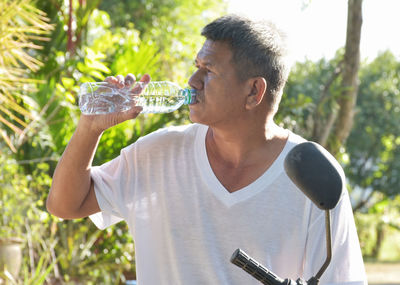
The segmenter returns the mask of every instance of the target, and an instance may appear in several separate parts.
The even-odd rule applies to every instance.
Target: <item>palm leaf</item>
[[[17,136],[26,134],[24,130],[29,126],[29,122],[35,119],[32,113],[37,113],[32,104],[26,103],[25,96],[30,94],[26,91],[35,92],[35,85],[41,81],[28,78],[32,73],[36,71],[42,66],[42,62],[31,55],[30,50],[43,48],[32,41],[41,41],[48,40],[47,36],[53,28],[48,19],[45,13],[36,8],[32,4],[33,0],[0,0],[0,39],[1,43],[0,50],[0,124],[1,136],[14,152],[15,151],[10,134],[16,135],[16,141],[20,141]]]

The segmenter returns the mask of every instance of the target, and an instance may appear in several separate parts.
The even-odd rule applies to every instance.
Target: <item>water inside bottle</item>
[[[86,114],[106,114],[108,113],[125,111],[131,108],[131,104],[129,104],[130,99],[125,95],[118,92],[114,91],[110,88],[110,92],[104,92],[100,94],[92,93],[93,92],[82,94],[80,95],[79,106],[82,112]]]
[[[184,104],[189,104],[194,102],[196,94],[196,90],[181,89],[175,84],[168,82],[153,82],[147,86],[140,82],[137,82],[137,88],[118,89],[104,81],[99,83],[85,83],[81,85],[79,96],[79,106],[83,114],[104,114],[129,110],[134,105],[143,107],[142,113],[165,113],[174,111]]]
[[[183,104],[185,100],[185,96],[169,96],[151,95],[145,94],[147,95],[141,95],[136,98],[136,105],[143,107],[142,113],[164,113],[171,112],[179,108]]]

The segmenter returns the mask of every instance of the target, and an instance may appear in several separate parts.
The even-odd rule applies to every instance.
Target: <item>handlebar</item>
[[[306,281],[300,278],[295,281],[291,279],[283,279],[279,277],[265,267],[254,259],[247,255],[244,251],[239,248],[233,254],[230,260],[231,262],[244,270],[262,283],[268,285],[317,285],[319,281],[317,278],[313,277],[310,280]]]

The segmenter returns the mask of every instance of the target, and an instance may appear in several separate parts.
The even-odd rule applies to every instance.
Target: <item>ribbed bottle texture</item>
[[[139,106],[143,107],[142,113],[165,113],[174,111],[184,104],[190,104],[195,102],[196,90],[190,89],[183,89],[174,83],[167,81],[155,81],[147,84],[140,82],[136,82],[131,88],[118,88],[105,82],[91,82],[82,84],[80,88],[79,97],[79,105],[80,109],[83,114],[104,114],[129,110],[133,106]]]

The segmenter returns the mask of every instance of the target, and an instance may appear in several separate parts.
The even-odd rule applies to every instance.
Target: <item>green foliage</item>
[[[109,10],[111,2],[103,1],[72,1],[73,15],[69,14],[69,1],[56,0],[52,1],[37,1],[36,7],[45,12],[54,29],[48,42],[43,43],[43,49],[38,51],[26,50],[44,64],[39,69],[29,74],[33,79],[41,82],[34,91],[24,94],[30,105],[36,106],[35,121],[25,133],[23,141],[15,154],[10,153],[5,146],[4,142],[0,141],[1,164],[0,182],[1,186],[1,232],[24,237],[24,260],[18,284],[66,283],[75,284],[116,284],[124,279],[124,274],[135,275],[133,242],[123,222],[104,231],[98,231],[92,223],[86,219],[74,221],[63,221],[48,214],[44,205],[56,163],[73,133],[80,116],[77,99],[80,84],[89,81],[102,81],[108,75],[132,73],[139,77],[145,72],[150,74],[154,80],[170,80],[182,85],[186,83],[195,53],[203,41],[199,35],[201,27],[222,9],[221,1],[215,1],[210,5],[203,1],[190,3],[186,1],[153,1],[154,9],[148,10],[150,2],[140,9],[145,12],[140,18],[136,13],[133,21],[122,25],[115,24],[118,19],[131,18],[131,10],[125,8],[114,13]],[[188,109],[183,107],[180,111],[161,115],[142,115],[136,120],[126,122],[105,132],[95,158],[95,164],[100,164],[115,157],[121,149],[146,134],[166,125],[188,123]],[[68,21],[71,15],[73,20],[72,30],[68,30]],[[137,5],[136,1],[129,1],[128,6]],[[156,19],[153,14],[155,10],[160,11]]]
[[[15,160],[1,156],[0,159],[0,166],[1,170],[0,177],[0,239],[19,238],[23,240],[23,253],[24,261],[22,267],[22,271],[24,275],[25,284],[43,284],[42,280],[47,277],[51,269],[54,265],[48,252],[40,248],[40,256],[37,255],[37,249],[44,241],[43,235],[46,231],[46,222],[50,217],[44,210],[44,198],[52,179],[46,173],[48,170],[48,164],[37,164],[35,171],[29,175],[24,174],[23,168],[19,166]]]
[[[0,194],[1,192],[0,201],[0,238],[9,238],[22,236],[25,225],[25,214],[29,209],[33,200],[26,199],[29,190],[27,187],[28,181],[24,176],[17,172],[18,168],[14,161],[6,160],[4,156],[1,156],[0,165],[2,170],[0,176]],[[14,206],[18,205],[18,207]]]
[[[155,80],[172,80],[184,87],[193,67],[193,59],[203,40],[199,34],[203,25],[224,11],[224,1],[147,0],[139,1],[82,1],[72,0],[74,25],[72,32],[67,30],[69,16],[68,1],[55,0],[51,1],[37,1],[37,7],[46,12],[54,28],[49,42],[44,43],[43,50],[34,51],[35,58],[45,64],[29,76],[44,83],[37,86],[37,91],[24,94],[30,105],[36,106],[35,121],[24,135],[23,142],[15,154],[11,153],[0,140],[0,187],[2,198],[0,202],[0,218],[3,223],[0,230],[9,235],[19,235],[25,237],[24,250],[24,262],[21,278],[27,284],[39,284],[44,280],[49,283],[66,282],[72,284],[116,284],[124,279],[124,274],[135,272],[133,243],[124,222],[99,232],[88,219],[73,221],[64,221],[48,215],[44,205],[56,163],[72,135],[80,116],[77,99],[80,84],[89,81],[102,81],[106,76],[131,73],[139,77],[146,72]],[[399,192],[399,107],[399,61],[389,53],[384,53],[373,62],[362,66],[360,73],[361,83],[359,91],[358,111],[354,128],[339,158],[345,167],[352,188],[359,188],[367,194],[371,191],[378,191],[382,193],[373,203],[366,204],[364,213],[356,213],[364,254],[371,256],[376,247],[377,230],[396,231],[399,208],[392,203]],[[340,90],[340,79],[334,76],[344,51],[339,51],[333,60],[308,61],[296,64],[289,79],[277,118],[279,123],[310,139],[314,139],[316,126],[323,128],[330,114],[337,109],[336,100]],[[184,107],[178,111],[167,114],[155,114],[141,115],[136,119],[107,130],[103,135],[94,162],[95,166],[116,157],[121,149],[146,134],[165,126],[188,123],[188,109]],[[72,36],[73,49],[68,49],[69,32]],[[394,214],[388,215],[385,209],[389,204]],[[384,222],[388,216],[391,222]],[[385,195],[394,198],[388,200]],[[373,232],[368,231],[374,226]]]
[[[159,51],[160,61],[163,64],[159,66],[160,79],[165,78],[181,84],[186,82],[189,74],[188,71],[193,64],[193,60],[196,52],[202,44],[204,40],[200,35],[200,29],[211,20],[221,15],[226,10],[226,3],[223,1],[214,1],[200,0],[196,1],[176,0],[160,0],[128,1],[110,0],[101,2],[99,9],[106,11],[111,15],[111,19],[112,27],[128,27],[133,24],[134,28],[138,30],[144,42],[149,43],[157,47]]]
[[[132,241],[126,233],[126,228],[122,230],[124,225],[122,224],[104,231],[97,230],[93,224],[87,219],[82,220],[64,221],[60,220],[54,221],[51,234],[47,242],[54,245],[54,254],[58,257],[57,268],[60,276],[58,278],[73,284],[117,284],[122,277],[124,271],[129,271],[134,270],[134,264],[129,264],[132,260],[133,250],[133,246]]]
[[[340,90],[340,79],[335,77],[335,71],[342,57],[342,52],[340,49],[332,60],[327,60],[323,58],[315,62],[308,60],[304,62],[297,62],[292,69],[286,85],[278,113],[276,119],[288,128],[308,139],[318,141],[315,136],[316,126],[325,122],[327,118],[337,106],[336,100]]]
[[[127,35],[123,44],[118,50],[115,56],[115,60],[112,64],[111,68],[116,71],[120,74],[126,74],[130,73],[134,74],[139,77],[141,75],[147,73],[152,75],[156,75],[158,70],[161,56],[160,57],[159,49],[154,43],[141,41],[137,42],[138,41],[131,30]]]
[[[385,198],[381,193],[374,196],[379,201],[369,208],[367,213],[357,212],[355,215],[356,222],[363,255],[367,259],[387,261],[396,261],[400,259],[400,248],[399,244],[400,238],[400,196],[398,196],[394,199]]]
[[[396,244],[400,235],[398,199],[400,191],[400,162],[399,149],[400,137],[400,61],[389,52],[383,52],[372,62],[362,64],[360,71],[360,82],[354,126],[346,143],[337,157],[344,167],[352,194],[359,236],[364,256],[371,259],[394,260],[400,258],[400,253]],[[326,118],[336,110],[335,100],[340,90],[340,78],[335,78],[335,67],[340,65],[340,50],[335,59],[328,61],[322,59],[316,62],[307,61],[302,63],[297,63],[292,70],[284,95],[278,116],[280,123],[309,139],[314,139],[315,128],[320,120],[322,128],[326,128]]]
[[[23,269],[25,269],[24,274],[24,284],[37,285],[39,285],[44,284],[47,278],[50,274],[54,267],[56,263],[55,261],[52,262],[48,261],[49,257],[45,255],[42,255],[39,260],[36,266],[36,268],[32,274],[29,273],[26,267]]]
[[[30,123],[36,121],[37,104],[29,98],[27,90],[33,91],[38,81],[28,77],[33,72],[37,71],[42,64],[35,56],[35,51],[42,48],[41,46],[32,41],[37,40],[42,41],[47,39],[46,35],[52,28],[43,12],[35,8],[31,0],[19,0],[15,1],[3,0],[0,3],[0,37],[1,41],[0,58],[0,136],[15,153],[24,140],[25,134],[31,127]]]
[[[384,52],[372,62],[361,66],[360,75],[360,83],[355,121],[352,131],[338,158],[345,166],[345,170],[352,188],[357,187],[367,191],[380,191],[392,197],[400,193],[400,164],[399,160],[400,150],[399,146],[400,142],[400,62],[389,52]],[[295,64],[288,81],[277,118],[283,124],[298,133],[311,140],[315,140],[316,127],[327,128],[326,118],[337,109],[336,100],[340,91],[340,78],[334,78],[335,67],[339,65],[341,56],[339,52],[336,58],[330,61],[322,59],[314,63],[310,61]],[[324,96],[327,92],[330,96]],[[329,90],[325,91],[327,85]]]
[[[350,163],[346,168],[348,175],[351,180],[353,185],[357,185],[365,189],[382,192],[392,197],[400,193],[400,147],[400,63],[389,51],[381,54],[372,62],[363,66],[361,70],[360,79],[359,95],[357,105],[358,112],[356,118],[354,127],[347,143],[347,149],[351,158]]]
[[[22,167],[14,160],[4,160],[2,155],[0,181],[0,239],[18,237],[23,239],[23,252],[24,260],[21,272],[25,284],[43,284],[43,280],[54,283],[56,279],[65,280],[77,284],[77,280],[86,284],[116,284],[116,280],[120,280],[123,272],[134,270],[134,264],[131,264],[134,252],[131,238],[127,233],[126,225],[121,224],[104,232],[97,230],[93,224],[87,220],[65,221],[56,218],[48,214],[44,207],[44,203],[51,184],[51,177],[47,174],[49,167],[46,163],[37,164],[34,172],[30,175],[26,175]],[[53,276],[49,273],[58,272]]]

